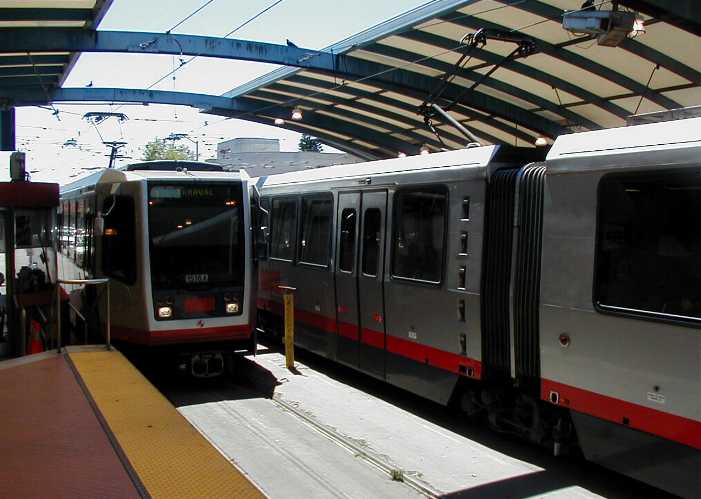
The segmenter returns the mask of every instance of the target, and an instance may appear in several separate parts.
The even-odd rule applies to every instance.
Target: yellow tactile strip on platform
[[[260,498],[264,495],[195,429],[118,351],[72,352],[70,357],[109,427],[149,494],[154,498]]]

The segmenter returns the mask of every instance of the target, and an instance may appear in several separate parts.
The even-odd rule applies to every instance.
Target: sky
[[[50,109],[23,107],[16,109],[17,149],[27,153],[27,167],[34,181],[70,182],[91,171],[85,169],[107,166],[108,157],[103,141],[127,141],[122,153],[132,158],[119,161],[118,165],[141,159],[144,145],[155,138],[162,138],[174,133],[185,133],[199,142],[200,160],[216,157],[216,143],[236,137],[256,137],[279,138],[282,151],[296,151],[300,134],[275,127],[204,114],[193,108],[176,106],[131,104],[111,105],[56,104],[57,116]],[[285,45],[287,39],[304,48],[320,49],[427,2],[423,0],[285,0],[230,37]],[[91,83],[95,87],[146,88],[179,65],[178,56],[127,54],[83,53],[63,87],[82,87]],[[229,61],[200,57],[187,65],[152,88],[219,95],[277,68],[273,65],[240,61]],[[205,0],[115,0],[98,29],[109,30],[163,32],[171,28],[203,4]],[[273,3],[273,0],[214,0],[196,15],[171,32],[221,37]],[[113,118],[96,126],[83,119],[84,114],[93,111],[114,111],[126,114],[129,119],[121,124]],[[8,164],[8,155],[0,153],[1,164]],[[8,168],[0,168],[4,174]]]

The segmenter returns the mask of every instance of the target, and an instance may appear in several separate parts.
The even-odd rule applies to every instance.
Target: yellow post
[[[286,367],[290,370],[294,369],[294,292],[297,288],[279,285],[278,288],[283,290],[284,316],[285,351],[286,361]]]

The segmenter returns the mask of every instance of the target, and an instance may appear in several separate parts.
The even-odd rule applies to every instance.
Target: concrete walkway
[[[307,356],[314,369],[298,361],[296,375],[284,369],[284,355],[271,351],[265,351],[239,365],[239,377],[236,384],[223,380],[204,383],[175,384],[161,388],[183,415],[272,498],[351,497],[355,498],[434,497],[476,498],[539,497],[637,497],[660,492],[585,462],[551,457],[543,450],[492,432],[485,428],[471,426],[445,409],[348,370],[335,368],[321,359]]]

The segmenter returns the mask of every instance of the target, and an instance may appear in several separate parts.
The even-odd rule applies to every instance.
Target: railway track
[[[317,421],[315,418],[311,417],[293,404],[284,400],[279,396],[273,396],[272,401],[283,409],[287,411],[317,431],[347,450],[353,454],[355,458],[360,459],[384,473],[391,479],[402,483],[429,498],[437,498],[441,497],[442,493],[421,480],[407,473],[399,467],[393,466],[380,456],[363,448],[354,442],[354,440]]]

